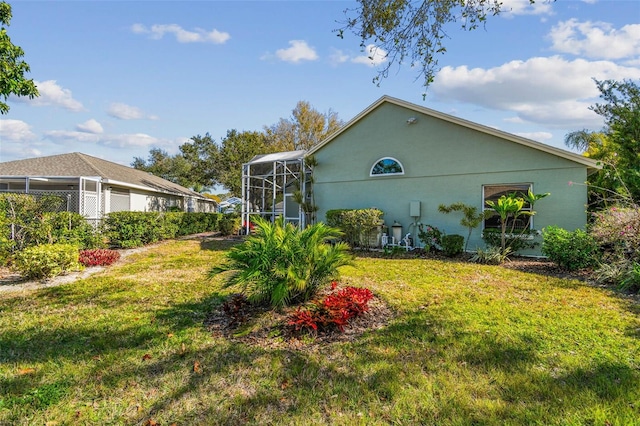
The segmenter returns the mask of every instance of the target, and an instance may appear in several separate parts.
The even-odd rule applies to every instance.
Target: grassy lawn
[[[366,333],[355,341],[334,343],[307,350],[272,349],[213,337],[202,325],[207,314],[232,290],[221,287],[221,278],[206,280],[206,271],[221,260],[228,243],[218,241],[205,245],[195,240],[166,242],[129,257],[99,274],[72,284],[30,292],[0,294],[0,425],[133,424],[307,424],[568,425],[640,425],[640,306],[607,290],[594,288],[577,281],[563,280],[496,267],[418,259],[358,259],[355,267],[343,268],[343,284],[369,287],[398,313],[387,327]]]

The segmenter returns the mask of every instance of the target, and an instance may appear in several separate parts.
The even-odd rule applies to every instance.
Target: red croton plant
[[[332,286],[333,292],[320,301],[313,301],[311,307],[307,308],[299,308],[291,314],[286,324],[293,327],[294,331],[328,329],[334,327],[342,331],[351,319],[360,315],[368,310],[368,303],[373,297],[372,292],[366,288],[346,287],[336,292],[337,282],[333,281]]]
[[[79,256],[79,263],[87,267],[92,266],[107,266],[112,264],[117,261],[120,257],[120,253],[114,250],[106,249],[87,249],[85,250],[81,250]]]

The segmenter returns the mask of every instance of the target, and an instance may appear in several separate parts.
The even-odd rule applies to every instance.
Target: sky
[[[584,129],[596,131],[603,127],[603,120],[588,108],[600,100],[594,80],[640,80],[640,0],[538,0],[533,6],[526,0],[503,0],[503,14],[489,18],[485,27],[469,32],[454,26],[448,27],[447,53],[439,57],[440,70],[423,100],[424,88],[415,68],[393,66],[388,78],[377,85],[371,82],[386,59],[379,50],[372,61],[357,37],[348,33],[341,40],[336,31],[346,19],[345,10],[357,6],[357,2],[331,1],[9,1],[14,16],[7,30],[12,42],[22,48],[41,96],[32,99],[9,97],[10,112],[0,117],[0,162],[73,152],[80,152],[129,166],[135,157],[147,158],[151,148],[160,148],[172,154],[193,136],[209,133],[218,143],[230,130],[260,131],[290,116],[298,101],[306,101],[322,113],[334,112],[347,122],[384,94],[560,148],[567,133]]]

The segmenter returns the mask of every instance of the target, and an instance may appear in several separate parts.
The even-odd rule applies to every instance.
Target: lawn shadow
[[[215,237],[213,238],[207,238],[201,239],[200,244],[201,250],[214,251],[227,251],[231,248],[241,243],[242,239],[235,237]]]
[[[167,340],[167,328],[175,335],[188,328],[200,328],[205,314],[223,299],[222,295],[215,293],[199,301],[174,305],[153,315],[141,315],[140,319],[128,319],[126,323],[119,322],[117,318],[107,315],[100,321],[93,321],[89,324],[81,321],[65,321],[54,326],[43,323],[17,329],[5,329],[0,335],[0,364],[16,365],[16,373],[0,377],[1,400],[3,404],[26,404],[43,408],[57,401],[49,395],[63,395],[78,386],[86,378],[84,373],[77,377],[70,377],[65,382],[65,390],[55,383],[46,383],[45,372],[41,371],[45,365],[73,364],[95,366],[95,376],[105,367],[102,361],[112,362],[119,358],[126,358],[131,351],[143,351],[149,347],[153,347]],[[98,288],[91,292],[76,293],[72,287],[58,287],[35,292],[31,297],[47,299],[52,309],[84,303],[95,307],[97,313],[118,309],[118,304],[126,304],[126,300],[114,301],[101,300],[103,293]],[[17,370],[20,365],[41,364],[40,369]],[[22,303],[18,298],[7,300],[4,306]],[[129,285],[124,281],[121,288],[126,289]]]
[[[435,389],[444,376],[448,381],[457,376],[462,381],[446,385],[463,388],[475,388],[474,379],[482,383],[482,396],[501,402],[489,411],[473,402],[453,399],[439,400],[440,395],[435,392],[432,396],[436,400],[429,406],[416,404],[413,408],[423,416],[426,423],[437,422],[438,418],[446,418],[446,412],[463,412],[471,424],[496,424],[504,421],[516,424],[529,424],[532,415],[544,407],[546,421],[561,424],[568,412],[575,412],[575,406],[592,404],[590,394],[595,394],[610,407],[618,403],[634,404],[628,398],[637,392],[640,374],[627,365],[599,363],[594,360],[590,369],[575,369],[559,377],[550,369],[540,371],[545,359],[543,338],[529,333],[499,337],[463,331],[464,324],[448,324],[425,311],[406,313],[384,329],[365,335],[361,341],[354,343],[357,358],[353,361],[363,368],[372,365],[384,365],[371,383],[372,390],[393,403],[400,390],[414,382],[428,381]]]

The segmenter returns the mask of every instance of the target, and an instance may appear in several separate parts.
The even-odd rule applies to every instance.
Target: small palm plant
[[[501,229],[501,249],[503,253],[506,249],[506,240],[507,224],[510,218],[512,219],[512,223],[515,223],[515,219],[522,214],[532,215],[535,212],[523,212],[522,209],[526,201],[522,197],[518,197],[515,193],[501,196],[496,202],[487,200],[485,203],[494,210],[500,219]]]
[[[460,221],[460,225],[465,227],[468,229],[468,233],[464,249],[465,253],[467,251],[469,242],[473,229],[477,228],[482,222],[494,213],[488,209],[479,213],[476,207],[467,205],[461,202],[459,202],[447,206],[443,204],[439,205],[438,210],[443,213],[458,212],[462,212],[463,216]]]
[[[224,272],[231,272],[226,284],[233,285],[238,284],[244,286],[243,292],[252,303],[266,303],[276,308],[308,300],[313,297],[322,286],[338,276],[338,268],[352,263],[348,245],[342,243],[328,244],[332,240],[337,239],[342,234],[339,230],[320,223],[314,224],[302,230],[280,217],[273,223],[261,218],[254,219],[255,234],[249,237],[241,244],[231,249],[226,255],[226,262],[210,271],[211,276]]]
[[[523,194],[511,193],[507,195],[503,195],[495,202],[489,200],[485,201],[486,205],[492,208],[494,213],[499,216],[501,225],[501,248],[504,253],[507,248],[506,243],[507,223],[511,222],[510,234],[514,232],[516,221],[520,216],[528,216],[527,222],[521,233],[530,227],[531,219],[536,213],[533,209],[535,203],[539,200],[549,195],[549,193],[539,194],[534,194],[530,189],[527,194]],[[524,211],[523,208],[527,203],[529,206],[529,211]]]

